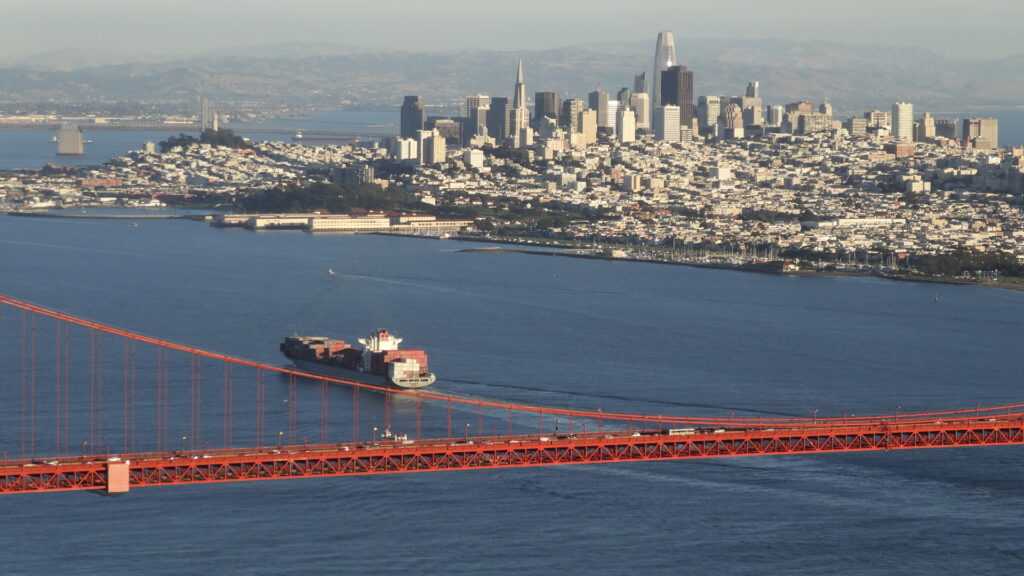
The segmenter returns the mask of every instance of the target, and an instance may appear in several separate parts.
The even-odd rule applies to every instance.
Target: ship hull
[[[355,370],[351,370],[338,366],[297,358],[289,357],[293,364],[300,369],[311,373],[368,384],[399,389],[412,389],[421,388],[431,384],[436,380],[432,374],[429,378],[404,379],[394,382],[386,376]]]

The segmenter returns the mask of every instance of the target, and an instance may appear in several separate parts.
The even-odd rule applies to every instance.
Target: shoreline
[[[7,211],[6,214],[10,216],[21,217],[67,219],[89,219],[112,220],[161,220],[184,219],[202,219],[203,215],[161,214],[154,214],[150,213],[140,214],[59,214],[41,211]]]
[[[837,270],[830,271],[808,270],[787,271],[770,269],[763,265],[750,263],[740,264],[725,262],[695,262],[641,258],[603,254],[570,252],[577,248],[559,243],[510,238],[504,239],[489,237],[453,235],[441,236],[382,231],[368,233],[377,235],[435,240],[452,240],[490,244],[500,244],[530,247],[526,248],[511,248],[491,247],[462,249],[457,252],[504,253],[517,253],[530,255],[566,257],[595,260],[668,265],[796,277],[875,278],[896,281],[993,288],[1024,292],[1024,282],[982,281],[943,277],[919,276],[904,274],[886,274],[872,271],[864,272]],[[208,215],[160,214],[59,214],[43,211],[6,211],[8,216],[66,219],[133,220],[181,220],[206,221]]]
[[[974,286],[1024,292],[1024,282],[975,281],[963,279],[939,277],[917,276],[902,274],[883,274],[875,272],[831,271],[804,270],[796,271],[775,271],[743,264],[670,261],[623,257],[614,257],[609,255],[572,253],[538,249],[496,248],[468,248],[457,251],[471,253],[514,253],[544,256],[554,256],[613,261],[682,266],[753,273],[769,274],[781,276],[817,278],[875,278],[884,280],[964,286]],[[478,239],[479,242],[506,243],[496,240]],[[466,240],[458,236],[451,239]]]

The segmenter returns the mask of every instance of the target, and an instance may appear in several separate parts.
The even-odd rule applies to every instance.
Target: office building
[[[935,119],[929,112],[924,112],[921,120],[915,123],[915,141],[931,141],[935,139],[936,135],[936,128]]]
[[[642,72],[634,77],[634,82],[633,93],[643,93],[648,94],[649,92],[648,80],[647,79],[646,72]]]
[[[490,106],[486,114],[487,129],[489,136],[494,138],[500,143],[504,142],[510,135],[509,129],[511,122],[511,108],[508,97],[493,97],[491,99]]]
[[[864,113],[864,116],[867,121],[868,128],[889,128],[891,125],[891,116],[889,113],[876,110]]]
[[[484,167],[484,163],[485,157],[483,152],[478,149],[468,149],[463,152],[463,161],[467,167],[479,170]]]
[[[957,140],[960,124],[959,119],[953,118],[935,118],[935,126],[936,138],[945,138],[951,140]]]
[[[656,46],[656,51],[654,67],[652,96],[651,101],[654,108],[664,105],[661,98],[661,89],[662,73],[670,67],[675,65],[677,61],[675,52],[674,39],[671,31],[663,31],[658,34]]]
[[[663,105],[674,105],[679,107],[681,125],[690,127],[694,118],[693,95],[693,73],[684,66],[678,65],[670,67],[661,74],[661,101]]]
[[[998,120],[993,118],[971,118],[963,120],[963,143],[965,147],[968,146],[979,149],[993,149],[998,148]]]
[[[906,102],[897,102],[892,105],[892,135],[894,139],[901,141],[913,141],[913,104]]]
[[[670,142],[680,142],[680,116],[679,107],[674,105],[662,106],[654,108],[653,120],[655,136],[655,139]]]
[[[650,128],[650,109],[649,94],[645,91],[637,91],[630,95],[629,105],[634,111],[636,119],[636,128],[646,130]]]
[[[598,123],[597,118],[597,111],[592,109],[584,109],[579,114],[579,120],[580,132],[582,136],[583,145],[590,145],[597,142]]]
[[[373,165],[362,163],[358,163],[336,170],[332,174],[332,181],[340,183],[351,184],[369,184],[374,182],[375,172]]]
[[[561,100],[559,94],[555,92],[535,92],[535,108],[534,121],[539,125],[542,118],[547,117],[552,118],[557,122],[560,116]]]
[[[817,132],[830,131],[833,127],[832,116],[820,113],[813,113],[800,115],[798,119],[797,132],[801,134],[809,134]]]
[[[491,100],[488,95],[479,93],[467,97],[465,105],[466,109],[466,116],[469,116],[471,111],[478,108],[489,108]]]
[[[428,117],[424,125],[424,130],[437,130],[441,136],[450,144],[457,146],[461,144],[463,131],[463,124],[456,120],[445,117]]]
[[[786,105],[786,112],[796,112],[799,114],[810,114],[815,112],[815,107],[812,102],[805,101],[791,103]]]
[[[608,107],[609,97],[608,93],[598,89],[588,94],[589,108],[595,110],[597,114],[598,127],[608,127]]]
[[[431,165],[441,163],[446,160],[446,138],[436,129],[417,131],[418,155],[418,163],[422,165]]]
[[[867,130],[867,125],[868,121],[864,118],[860,117],[851,117],[844,121],[843,126],[850,135],[865,135]]]
[[[586,109],[586,104],[583,100],[577,99],[567,99],[562,102],[562,106],[559,117],[559,124],[562,129],[569,133],[580,133],[581,130],[579,114]]]
[[[722,111],[721,106],[722,98],[719,96],[703,95],[698,98],[697,111],[698,124],[702,132],[707,132],[714,128],[717,124]]]
[[[623,106],[628,104],[630,100],[630,91],[627,87],[623,87],[616,93],[616,98]]]
[[[724,115],[725,119],[723,126],[723,136],[727,139],[740,138],[744,138],[744,121],[742,107],[738,104],[733,102],[726,107]]]
[[[397,137],[389,140],[387,148],[392,158],[398,160],[409,160],[418,161],[419,157],[418,139]]]
[[[617,135],[619,143],[629,143],[635,141],[636,127],[635,113],[628,105],[624,105],[617,110],[617,119],[616,123],[617,127]]]
[[[423,130],[425,123],[425,110],[422,101],[419,96],[405,96],[404,101],[401,107],[400,134],[401,138],[416,138],[418,131]]]
[[[609,100],[608,102],[605,123],[604,127],[609,129],[613,132],[616,132],[618,128],[617,121],[618,117],[619,101],[615,100]],[[599,126],[600,124],[600,118],[599,120]]]
[[[760,90],[758,81],[752,81],[747,84],[745,95],[746,98],[760,98]]]
[[[463,135],[463,142],[467,142],[475,136],[488,134],[487,125],[487,118],[490,106],[490,97],[483,94],[477,94],[467,97]]]
[[[768,126],[776,128],[781,127],[785,119],[785,108],[781,105],[770,105],[768,108],[768,115],[767,122]]]
[[[833,116],[833,108],[830,102],[826,98],[819,106],[818,113],[826,115],[830,117]]]

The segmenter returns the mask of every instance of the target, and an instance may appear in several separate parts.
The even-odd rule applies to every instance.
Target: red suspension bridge
[[[1024,444],[1024,405],[912,414],[827,418],[709,418],[647,415],[549,408],[415,391],[402,391],[317,375],[169,342],[0,296],[0,493],[88,490],[124,492],[134,487],[291,478],[737,456]]]

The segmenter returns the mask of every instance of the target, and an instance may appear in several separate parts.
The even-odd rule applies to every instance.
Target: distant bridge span
[[[353,138],[379,138],[397,136],[397,132],[393,130],[335,130],[311,128],[300,128],[276,127],[245,123],[235,123],[222,126],[238,134],[280,135],[293,135],[299,132],[308,137]],[[152,123],[140,122],[138,123],[88,123],[74,124],[84,131],[144,131],[174,133],[201,132],[201,123]],[[0,130],[32,130],[57,132],[65,122],[0,122]]]

